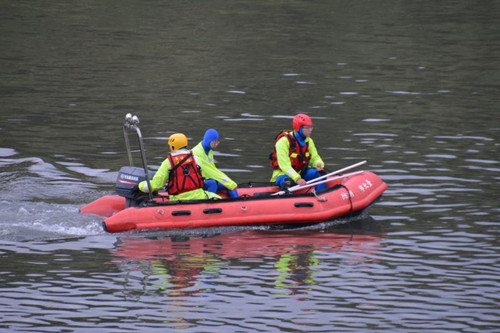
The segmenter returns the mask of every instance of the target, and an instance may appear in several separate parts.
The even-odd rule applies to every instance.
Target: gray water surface
[[[11,332],[431,332],[495,332],[500,330],[499,299],[500,289],[498,188],[500,179],[498,106],[500,102],[500,33],[498,1],[353,1],[248,1],[172,2],[127,0],[116,3],[105,1],[74,1],[58,2],[14,1],[0,3],[0,120],[0,253],[3,267],[0,271],[0,331]],[[112,191],[118,169],[128,163],[122,135],[123,116],[129,112],[139,115],[151,169],[157,168],[167,153],[166,140],[171,133],[184,132],[194,147],[208,127],[218,128],[222,138],[216,157],[218,166],[237,182],[270,180],[269,157],[277,131],[290,128],[294,113],[307,112],[315,122],[313,138],[328,168],[334,170],[367,159],[367,169],[379,174],[389,186],[383,198],[357,220],[341,220],[296,230],[271,230],[264,227],[119,234],[105,234],[99,217],[78,214],[79,207]]]

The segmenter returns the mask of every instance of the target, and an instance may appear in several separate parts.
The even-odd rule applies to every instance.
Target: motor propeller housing
[[[140,182],[146,180],[146,176],[143,168],[139,167],[127,166],[123,166],[119,171],[115,185],[115,190],[117,194],[123,197],[128,198],[134,198],[137,194],[138,189],[137,186]],[[154,174],[154,173],[150,171],[150,180]]]

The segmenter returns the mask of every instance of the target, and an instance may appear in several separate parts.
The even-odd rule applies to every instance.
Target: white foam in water
[[[6,209],[3,211],[3,217],[8,224],[8,227],[4,226],[2,234],[6,239],[15,240],[51,239],[54,238],[96,235],[105,233],[101,225],[102,220],[96,216],[80,214],[78,205],[70,204],[59,204],[39,202],[11,202],[3,201],[2,203]]]
[[[383,122],[390,121],[390,119],[374,118],[367,118],[361,121],[366,122]]]
[[[9,148],[0,148],[0,157],[5,157],[12,156],[17,154],[17,151],[13,149]]]
[[[245,121],[262,121],[265,119],[263,118],[228,118],[223,120],[228,121],[232,121],[236,122]]]

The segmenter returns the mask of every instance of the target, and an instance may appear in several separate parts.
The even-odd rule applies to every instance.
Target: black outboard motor
[[[115,185],[115,190],[117,194],[121,196],[126,198],[126,207],[134,207],[139,206],[140,203],[148,198],[148,194],[139,191],[137,185],[142,181],[146,180],[145,172],[143,168],[130,166],[124,166],[119,171]],[[153,178],[154,173],[150,171],[149,174],[149,179]]]

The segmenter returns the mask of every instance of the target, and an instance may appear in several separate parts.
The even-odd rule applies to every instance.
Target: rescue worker
[[[199,164],[196,157],[191,151],[187,149],[188,143],[187,137],[181,133],[175,133],[170,136],[168,140],[168,145],[171,152],[166,157],[150,182],[153,192],[157,191],[165,185],[171,201],[180,200],[190,200],[220,198],[217,194],[203,190],[204,183]],[[145,180],[138,185],[140,191],[144,192],[148,192],[148,186]]]
[[[324,163],[318,153],[312,137],[313,125],[312,119],[307,114],[297,114],[292,120],[293,131],[282,131],[277,135],[274,149],[270,156],[273,172],[271,180],[282,189],[286,189],[295,183],[299,185],[306,185],[307,181],[320,177],[324,169]],[[324,189],[327,185],[325,184],[316,185],[316,192]]]
[[[205,133],[202,141],[192,149],[193,154],[196,156],[202,169],[202,176],[204,177],[205,185],[205,190],[215,193],[222,191],[226,191],[229,198],[238,198],[237,187],[237,183],[232,180],[223,172],[216,167],[214,157],[214,151],[218,146],[220,142],[217,130],[210,128]]]

